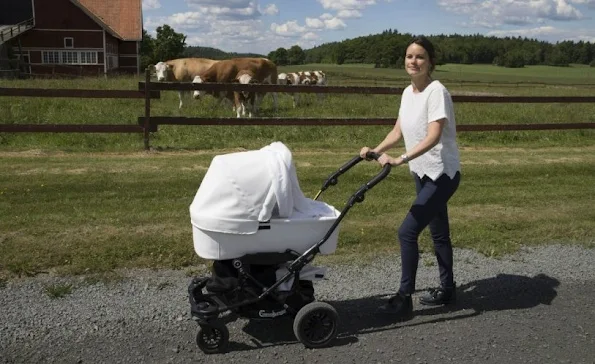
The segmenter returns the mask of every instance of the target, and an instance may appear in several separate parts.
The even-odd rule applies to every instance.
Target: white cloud
[[[189,6],[203,6],[210,7],[231,8],[244,8],[256,6],[253,0],[186,0]]]
[[[487,33],[486,36],[507,37],[525,37],[533,39],[537,39],[551,42],[555,42],[561,40],[568,40],[577,42],[581,40],[587,42],[595,42],[595,29],[584,29],[576,30],[562,29],[551,26],[543,26],[529,29],[523,28],[524,29],[504,30],[494,30]]]
[[[306,28],[298,24],[297,21],[293,20],[280,25],[276,23],[271,24],[270,28],[275,34],[286,37],[294,37],[298,36],[306,31]]]
[[[356,10],[341,10],[337,13],[337,17],[340,18],[346,19],[349,18],[360,18],[362,17],[362,13],[360,11]]]
[[[377,4],[375,0],[317,0],[322,5],[324,9],[330,9],[339,11],[342,10],[352,10],[356,9],[359,10],[363,9],[368,6]]]
[[[481,26],[494,27],[504,24],[515,25],[538,24],[548,20],[563,21],[579,20],[584,18],[583,14],[571,3],[580,3],[595,2],[594,0],[484,0],[439,0],[438,5],[448,11],[469,16],[470,20],[472,26]]]
[[[196,12],[186,12],[184,13],[180,13],[174,14],[169,17],[169,24],[175,29],[176,25],[178,27],[199,26],[202,20],[203,22],[205,18],[203,14]]]
[[[152,10],[161,8],[161,5],[159,0],[142,0],[142,6],[143,10]]]
[[[303,33],[302,39],[306,40],[313,41],[321,39],[319,35],[313,32],[308,32],[304,34]]]
[[[315,18],[306,18],[305,23],[306,21],[306,26],[309,28],[317,29],[321,29],[325,28],[325,24],[323,20]]]
[[[329,13],[325,13],[323,14],[318,18],[325,20],[323,19],[332,19],[333,17],[333,15]]]
[[[262,14],[259,9],[257,1],[245,0],[186,0],[188,7],[204,14],[209,14],[221,18],[233,20],[237,20],[256,19],[262,16]]]
[[[336,30],[342,29],[346,28],[346,25],[341,19],[337,18],[332,18],[334,19],[325,20],[324,22],[327,29]]]
[[[274,4],[269,4],[262,12],[263,14],[270,15],[275,15],[279,14],[279,10],[277,6]]]

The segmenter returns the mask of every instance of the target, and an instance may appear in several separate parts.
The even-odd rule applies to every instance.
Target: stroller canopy
[[[300,189],[291,153],[283,143],[275,142],[259,150],[225,154],[214,157],[190,207],[191,223],[198,228],[209,231],[234,234],[253,234],[257,232],[259,223],[275,218],[330,216],[336,216],[335,208],[324,203],[306,198]]]

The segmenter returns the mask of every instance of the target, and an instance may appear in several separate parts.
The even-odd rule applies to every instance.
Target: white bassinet
[[[290,150],[283,144],[276,142],[259,150],[226,154],[214,157],[190,207],[194,246],[196,252],[201,258],[219,260],[237,258],[247,254],[271,252],[283,252],[289,249],[302,253],[320,241],[329,230],[340,214],[334,207],[320,201],[316,201],[305,197],[300,189]],[[339,228],[338,226],[320,249],[321,254],[330,254],[336,250]]]

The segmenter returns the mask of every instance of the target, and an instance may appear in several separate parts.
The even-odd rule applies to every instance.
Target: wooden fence
[[[363,94],[401,95],[403,88],[391,87],[281,85],[207,83],[201,84],[162,82],[150,82],[150,75],[147,69],[144,82],[138,82],[138,91],[130,90],[95,90],[61,89],[0,88],[0,96],[25,97],[113,98],[141,98],[145,100],[144,115],[138,118],[137,125],[92,124],[0,124],[0,132],[36,132],[71,133],[75,132],[90,133],[144,133],[144,148],[149,150],[150,144],[149,137],[151,132],[156,132],[159,125],[281,125],[285,126],[310,125],[393,125],[396,118],[240,118],[206,118],[151,116],[151,99],[160,99],[160,91],[191,91],[195,90],[216,91],[248,91],[273,92]],[[453,102],[478,103],[595,103],[595,96],[534,96],[475,96],[453,95]],[[595,122],[580,123],[511,124],[457,125],[457,131],[469,132],[474,131],[552,130],[579,129],[595,129]]]

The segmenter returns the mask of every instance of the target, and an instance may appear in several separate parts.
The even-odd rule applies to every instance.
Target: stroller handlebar
[[[366,159],[369,160],[378,160],[381,155],[381,154],[375,152],[369,151],[366,154]]]
[[[382,155],[371,151],[366,153],[366,158],[363,158],[359,155],[353,158],[342,166],[336,171],[332,173],[324,183],[320,190],[314,199],[316,200],[322,192],[326,190],[329,186],[338,184],[338,177],[346,172],[351,168],[365,159],[368,160],[377,160]],[[371,180],[364,185],[369,189],[374,186],[387,176],[390,172],[392,166],[389,164],[385,164],[381,172]]]

